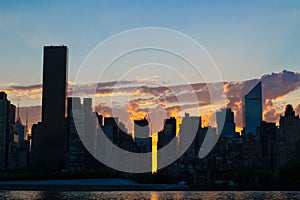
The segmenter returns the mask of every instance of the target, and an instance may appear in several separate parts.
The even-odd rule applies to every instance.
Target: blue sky
[[[2,1],[0,9],[0,64],[1,68],[0,81],[1,85],[9,83],[32,84],[41,82],[42,54],[42,47],[46,44],[66,44],[70,49],[69,79],[72,80],[85,56],[99,43],[114,34],[128,29],[147,26],[154,26],[170,28],[184,33],[192,37],[205,47],[219,66],[222,76],[226,80],[241,80],[260,77],[261,74],[286,69],[299,71],[300,33],[300,1],[157,1]]]
[[[262,74],[270,74],[274,72],[280,72],[284,69],[300,72],[300,1],[296,0],[280,1],[273,0],[241,1],[183,1],[143,1],[139,0],[117,1],[110,0],[104,1],[18,1],[8,1],[0,0],[0,90],[6,90],[9,85],[26,85],[41,84],[43,45],[66,44],[69,48],[69,80],[73,81],[82,62],[92,49],[101,42],[113,35],[129,29],[144,27],[160,27],[172,29],[183,33],[191,37],[201,44],[210,54],[219,67],[222,77],[226,81],[240,81],[260,78]],[[275,113],[274,105],[269,109],[274,115],[275,122],[286,104],[293,98],[294,104],[299,103],[298,85],[290,91],[278,95],[271,101],[285,101],[276,107],[281,112]],[[41,105],[40,88],[33,92],[34,97],[23,98],[22,106]],[[114,81],[114,74],[120,71],[116,69],[106,76],[106,81],[110,80]],[[13,103],[17,102],[15,97],[9,96]],[[294,90],[290,97],[284,96]],[[277,99],[282,96],[286,98]]]

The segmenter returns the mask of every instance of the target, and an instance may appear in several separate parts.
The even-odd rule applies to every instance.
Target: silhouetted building
[[[18,107],[17,119],[16,120],[13,124],[14,128],[14,138],[15,138],[14,140],[18,145],[19,148],[21,144],[25,139],[25,127],[22,123],[21,118],[19,112],[20,108]],[[13,114],[14,116],[16,115],[14,114]],[[14,111],[15,113],[15,108]]]
[[[183,180],[188,182],[192,182],[196,184],[197,180],[203,179],[209,173],[203,173],[204,168],[200,165],[207,160],[200,160],[199,155],[199,151],[204,138],[206,133],[202,132],[201,123],[201,117],[191,116],[186,112],[185,115],[182,119],[182,123],[180,124],[178,136],[178,148],[176,152],[174,152],[174,156],[177,155],[177,156],[181,155],[179,159],[174,163],[166,168],[170,171],[167,173],[170,173],[181,178]],[[173,151],[169,154],[172,155]]]
[[[164,133],[166,136],[170,136],[172,137],[176,136],[176,118],[174,117],[170,117],[169,119],[165,119],[164,122]]]
[[[68,170],[72,172],[76,171],[91,170],[99,170],[103,168],[103,165],[94,157],[99,149],[100,150],[100,145],[96,146],[99,138],[97,136],[98,130],[98,126],[100,128],[98,124],[99,117],[98,113],[92,111],[92,99],[88,98],[83,98],[83,104],[81,104],[81,99],[78,97],[69,97],[68,100],[67,119],[68,141]],[[103,150],[102,153],[106,153]],[[101,148],[104,146],[102,144]]]
[[[118,135],[119,141],[118,146],[123,149],[127,151],[129,151],[134,152],[136,149],[136,145],[134,145],[132,135],[128,134],[128,131],[124,124],[121,122],[119,122],[119,131]]]
[[[10,121],[9,119],[10,123],[11,124],[15,124],[16,118],[16,106],[12,104],[10,106]]]
[[[9,122],[10,116],[10,102],[7,98],[7,94],[3,92],[0,92],[0,171],[4,171],[8,169],[8,163],[9,147],[9,143],[10,125],[10,120]]]
[[[99,127],[103,127],[103,116],[98,114],[97,112],[97,116]]]
[[[249,93],[244,96],[243,101],[243,119],[244,131],[245,137],[248,137],[250,133],[254,136],[256,137],[257,135],[256,130],[262,120],[262,88],[261,81],[254,86],[254,87]]]
[[[8,168],[11,170],[21,169],[25,169],[29,165],[30,145],[29,141],[25,139],[25,127],[22,123],[19,112],[19,107],[17,117],[14,123],[15,124],[10,124],[11,128],[12,128],[10,132],[9,151],[9,159]],[[11,112],[12,115],[15,116],[15,113],[14,113],[16,109],[14,108]]]
[[[263,162],[263,148],[261,144],[255,137],[251,132],[248,136],[248,138],[245,142],[245,139],[242,146],[241,158],[243,162],[244,165],[249,166],[256,166],[263,167],[264,163]]]
[[[24,127],[18,114],[17,121],[15,120],[16,112],[16,107],[12,104],[10,102],[7,98],[7,94],[3,92],[0,92],[0,171],[13,170],[27,167],[28,163],[29,155],[29,146],[25,146],[28,144],[28,140],[24,140]]]
[[[159,153],[158,157],[159,163],[163,160],[174,160],[177,154],[178,140],[176,136],[177,129],[176,124],[177,126],[176,118],[174,117],[170,117],[169,119],[165,119],[164,122],[164,126],[162,131],[158,132],[157,136],[157,142],[156,144],[158,149],[164,148],[164,152],[167,152],[165,153]],[[162,173],[175,176],[178,172],[178,167],[177,162],[173,162],[172,164],[168,166],[163,169],[159,170],[161,174]],[[154,143],[153,148],[155,148],[155,141],[153,141]]]
[[[149,137],[150,131],[149,124],[147,119],[143,118],[145,119],[138,120],[134,120],[134,140],[139,150],[137,151],[145,153],[146,152],[151,152],[152,148],[152,140],[150,136]]]
[[[119,141],[118,134],[118,130],[119,126],[118,128],[119,121],[118,117],[105,117],[104,120],[104,132],[109,139],[115,144],[117,144]]]
[[[31,131],[31,141],[32,139],[31,148],[30,165],[33,169],[41,168],[40,157],[40,151],[42,143],[40,142],[42,138],[42,131],[44,127],[42,123],[43,122],[38,122],[37,124],[33,124]]]
[[[97,135],[104,133],[109,140],[115,145],[125,150],[133,152],[137,150],[133,144],[133,139],[131,135],[129,134],[127,129],[123,123],[118,121],[120,120],[116,117],[105,117],[104,120],[104,125],[102,128],[103,132],[99,130],[102,127],[99,127]],[[105,154],[108,158],[111,154],[108,153],[112,151],[112,150],[109,145],[105,144],[101,146],[100,143],[101,143],[100,138],[101,137],[97,137],[97,146],[96,144],[98,154]],[[102,115],[97,115],[101,117],[101,119],[98,118],[98,121],[101,120],[102,122]]]
[[[113,144],[117,145],[119,138],[119,130],[118,126],[119,120],[117,117],[104,117],[104,122],[103,127],[99,127],[97,131],[96,148],[96,155],[97,153],[98,157],[102,157],[100,155],[104,156],[106,158],[105,159],[109,160],[110,159],[112,154],[113,154],[111,145],[110,145],[107,143],[103,143],[103,141],[101,141],[101,134],[105,134],[105,135]]]
[[[277,167],[277,159],[278,133],[278,129],[276,125],[276,123],[270,123],[263,121],[262,120],[260,127],[258,127],[258,133],[260,137],[260,142],[262,146],[263,156],[266,168],[270,170],[275,171]]]
[[[97,114],[93,112],[92,107],[92,98],[84,98],[83,101],[83,106],[85,114],[85,145],[87,146],[90,153],[93,154],[95,153],[96,136],[97,132],[98,120],[96,115]]]
[[[66,133],[66,126],[65,115],[67,80],[67,74],[68,50],[66,46],[44,46],[43,71],[42,115],[42,124],[35,126],[32,133],[33,136],[32,141],[32,145],[35,146],[32,150],[38,152],[33,152],[35,161],[33,161],[37,166],[35,167],[41,167],[42,170],[51,170],[58,171],[64,169],[66,165],[67,140]],[[40,148],[36,149],[38,145]],[[37,134],[41,134],[38,137]]]
[[[191,146],[187,144],[190,144],[194,141],[190,139],[194,139],[197,133],[201,127],[201,118],[199,117],[194,117],[196,116],[191,117],[188,113],[185,113],[185,115],[182,119],[182,122],[179,129],[179,151],[176,153],[181,154],[186,153],[187,148],[187,147]],[[186,148],[184,148],[185,146]]]
[[[300,139],[300,122],[299,115],[296,116],[293,108],[292,105],[287,105],[286,108],[284,115],[280,117],[279,134],[278,155],[278,165],[279,167],[286,166],[290,161],[294,161],[297,160],[297,149]]]
[[[169,119],[165,119],[164,122],[164,124],[163,131],[158,134],[158,149],[159,149],[166,145],[175,137],[176,137],[176,130],[177,132],[176,123],[176,118],[174,117],[170,117]],[[174,146],[174,152],[176,152],[176,146]]]
[[[81,135],[78,134],[83,134],[85,130],[85,114],[80,98],[76,97],[69,97],[68,99],[67,110],[67,120],[68,142],[68,162],[67,166],[70,171],[82,171],[85,169],[84,162],[84,158],[85,148],[81,140],[84,136],[84,135],[79,136]]]
[[[237,136],[235,130],[234,113],[232,112],[230,108],[224,108],[217,112],[216,111],[217,127],[218,134],[220,134],[222,138],[233,138]]]

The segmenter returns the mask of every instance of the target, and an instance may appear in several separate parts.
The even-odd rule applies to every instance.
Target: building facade
[[[32,141],[33,149],[35,156],[33,156],[36,160],[32,162],[43,170],[59,171],[65,168],[66,166],[67,139],[65,113],[66,115],[66,101],[67,79],[68,50],[66,46],[44,46],[43,67],[43,81],[42,104],[42,123],[34,127],[32,134],[33,136]],[[38,149],[34,148],[38,146]]]
[[[244,136],[247,137],[251,134],[255,136],[257,140],[257,127],[259,127],[262,120],[262,86],[261,82],[258,82],[250,92],[244,96],[243,101],[243,116]]]
[[[216,111],[217,127],[218,134],[220,134],[222,138],[232,138],[236,137],[235,126],[234,118],[234,114],[231,110],[230,108],[224,108],[217,112]]]
[[[7,98],[7,94],[3,92],[0,92],[0,171],[4,171],[8,169],[8,162],[9,146],[9,142],[10,124],[9,120],[10,118],[10,102]]]
[[[287,165],[290,161],[294,161],[297,160],[297,152],[298,146],[300,139],[300,120],[298,115],[296,116],[293,108],[292,105],[287,105],[283,116],[280,117],[279,125],[278,158],[278,167],[283,167]]]

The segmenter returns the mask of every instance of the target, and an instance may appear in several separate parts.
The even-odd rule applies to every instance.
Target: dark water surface
[[[273,200],[280,199],[300,199],[300,192],[271,192],[267,191],[251,192],[210,192],[205,191],[201,192],[188,191],[180,192],[182,191],[168,192],[137,191],[133,191],[99,192],[74,192],[70,191],[64,192],[42,191],[0,191],[0,199],[3,200],[9,199],[20,200],[27,200],[32,199],[37,200],[48,199],[53,200],[64,199],[62,200],[81,199],[91,200],[98,199],[123,200],[169,200],[176,199],[174,200],[187,199],[208,199],[206,200],[215,199],[268,199]]]

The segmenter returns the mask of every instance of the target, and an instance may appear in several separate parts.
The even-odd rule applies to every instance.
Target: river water
[[[89,200],[101,199],[118,200],[169,200],[176,199],[174,200],[189,199],[199,199],[210,200],[219,199],[217,200],[226,199],[268,199],[273,200],[280,199],[300,199],[300,192],[282,192],[278,191],[276,192],[272,191],[246,192],[217,192],[205,191],[201,192],[187,191],[166,192],[138,191],[133,191],[93,192],[88,191],[86,192],[75,192],[69,191],[65,192],[43,191],[0,191],[0,199],[3,200],[9,199],[20,200],[42,200],[44,199],[57,200],[61,199],[66,200],[76,199]]]

